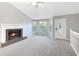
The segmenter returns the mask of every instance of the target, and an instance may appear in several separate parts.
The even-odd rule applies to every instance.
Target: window
[[[46,36],[50,33],[48,33],[49,31],[49,21],[47,20],[33,20],[33,32],[35,35],[39,35]]]
[[[39,31],[42,32],[47,32],[48,27],[47,29],[48,26],[48,22],[46,21],[39,21],[38,27],[39,25]]]

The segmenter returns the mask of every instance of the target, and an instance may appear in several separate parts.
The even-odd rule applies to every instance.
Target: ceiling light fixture
[[[45,3],[43,2],[32,2],[32,5],[36,7],[39,7],[39,4]]]
[[[32,2],[32,5],[37,5],[37,2]]]

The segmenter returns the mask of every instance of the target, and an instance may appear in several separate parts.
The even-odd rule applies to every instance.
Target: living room
[[[32,2],[34,3],[30,2],[0,2],[0,33],[0,56],[75,56],[79,55],[79,47],[78,49],[79,43],[78,37],[79,35],[79,17],[79,2]]]

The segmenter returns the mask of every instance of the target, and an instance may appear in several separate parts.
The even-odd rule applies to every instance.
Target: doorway
[[[56,38],[61,39],[67,39],[67,24],[66,20],[68,20],[64,17],[55,17],[54,20],[55,24],[54,22],[55,28],[55,40]]]

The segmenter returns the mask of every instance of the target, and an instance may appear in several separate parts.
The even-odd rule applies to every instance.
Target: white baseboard
[[[78,53],[72,44],[70,44],[73,49],[75,52],[78,57],[79,55]]]

